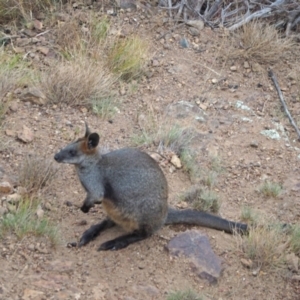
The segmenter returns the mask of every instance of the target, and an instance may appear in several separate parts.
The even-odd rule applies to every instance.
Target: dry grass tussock
[[[239,30],[234,34],[234,38],[235,42],[239,45],[237,49],[231,49],[228,53],[229,59],[243,58],[243,59],[256,62],[263,64],[267,64],[274,63],[280,59],[284,55],[286,51],[291,50],[295,44],[291,38],[281,38],[277,30],[271,25],[266,24],[258,21],[254,21],[245,25]]]
[[[92,59],[86,56],[82,56],[72,60],[62,62],[54,65],[47,71],[41,75],[40,85],[47,98],[49,99],[51,103],[57,103],[55,104],[65,103],[69,105],[91,105],[94,99],[110,97],[112,93],[112,86],[116,80],[103,65],[101,62]]]
[[[8,22],[15,21],[13,22],[19,21],[23,19],[29,19],[34,14],[42,11],[49,10],[54,7],[67,1],[45,0],[0,0],[0,24],[5,24]]]
[[[298,256],[300,252],[300,233],[299,226],[287,226],[279,223],[257,214],[253,215],[253,211],[248,211],[246,215],[249,219],[254,219],[254,221],[250,227],[249,234],[244,236],[237,234],[235,235],[238,247],[244,254],[246,258],[250,259],[253,263],[253,268],[258,270],[262,269],[275,270],[286,268],[286,258],[289,253],[293,252]]]
[[[54,166],[53,160],[46,159],[41,157],[32,156],[28,156],[20,167],[19,174],[19,185],[25,188],[28,194],[32,195],[36,194],[47,186],[49,188],[55,177],[58,169]]]
[[[115,39],[109,48],[108,59],[108,66],[112,72],[118,75],[122,79],[128,81],[137,78],[142,74],[147,61],[149,58],[149,46],[147,42],[137,36],[131,36],[124,38],[119,38]]]

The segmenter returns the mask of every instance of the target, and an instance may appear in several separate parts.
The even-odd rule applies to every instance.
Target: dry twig
[[[288,118],[290,122],[295,129],[298,135],[298,139],[300,142],[300,131],[297,125],[291,115],[289,111],[280,88],[276,77],[273,71],[271,70],[269,70],[269,76],[272,80],[278,93],[281,103]]]

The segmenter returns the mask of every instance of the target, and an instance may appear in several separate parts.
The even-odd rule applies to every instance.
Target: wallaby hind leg
[[[106,242],[100,245],[100,246],[97,251],[108,250],[118,250],[126,247],[130,244],[143,240],[150,236],[150,235],[146,230],[142,229],[141,230],[137,230],[130,234],[128,234]]]
[[[81,238],[79,243],[79,247],[86,245],[88,243],[97,237],[100,233],[106,229],[110,228],[116,225],[113,221],[107,218],[108,219],[106,219],[99,223],[90,227],[89,229],[84,232]]]

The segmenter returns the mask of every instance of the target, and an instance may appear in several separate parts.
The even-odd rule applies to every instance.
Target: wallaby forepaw
[[[89,228],[89,229],[85,231],[80,239],[79,244],[78,246],[80,247],[85,245],[89,243],[91,241],[97,237],[98,233],[96,232],[95,232],[94,228]]]
[[[100,245],[100,248],[99,246],[98,251],[114,250],[118,250],[124,248],[128,246],[128,243],[126,241],[122,241],[110,240],[112,241],[108,241]]]

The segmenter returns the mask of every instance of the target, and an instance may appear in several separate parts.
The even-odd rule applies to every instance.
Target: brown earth
[[[58,149],[84,132],[84,120],[88,121],[90,128],[100,133],[102,145],[114,149],[131,145],[131,136],[140,133],[139,116],[155,112],[161,122],[168,120],[193,127],[197,132],[197,137],[192,146],[197,154],[197,162],[203,170],[209,169],[212,155],[218,157],[224,170],[219,175],[215,189],[222,202],[220,216],[233,220],[240,220],[241,208],[247,206],[283,222],[297,224],[300,218],[299,185],[300,181],[299,162],[300,147],[295,132],[282,112],[276,91],[268,78],[266,65],[260,65],[260,69],[253,71],[253,64],[249,60],[249,69],[243,60],[221,62],[226,58],[227,38],[223,32],[205,27],[198,36],[192,36],[186,27],[182,26],[171,31],[172,25],[143,17],[142,11],[123,13],[111,20],[121,25],[125,33],[137,32],[151,43],[153,56],[148,68],[149,74],[138,82],[126,85],[120,96],[119,112],[110,121],[101,119],[91,112],[80,107],[68,107],[64,105],[50,105],[40,106],[16,100],[13,109],[9,109],[2,127],[6,147],[1,154],[1,165],[7,174],[17,176],[18,167],[28,153],[52,158]],[[48,241],[40,238],[29,237],[19,240],[10,235],[5,237],[0,248],[0,299],[165,299],[169,291],[193,289],[209,299],[299,299],[299,282],[290,280],[292,274],[289,270],[275,271],[263,270],[256,276],[240,262],[244,255],[238,249],[236,240],[233,236],[204,228],[180,226],[166,226],[150,238],[119,251],[96,252],[97,246],[120,233],[120,229],[110,229],[84,248],[67,248],[67,243],[77,241],[84,230],[104,217],[101,206],[97,206],[85,215],[75,206],[66,207],[65,202],[69,201],[79,206],[86,197],[72,166],[60,165],[54,184],[43,195],[43,203],[49,203],[46,213],[59,227],[62,241],[55,249],[50,246]],[[224,271],[216,285],[211,285],[196,276],[187,260],[183,258],[172,258],[165,249],[168,241],[178,233],[191,228],[207,233],[214,251],[222,258]],[[272,67],[278,79],[293,116],[299,121],[299,83],[289,76],[297,67],[299,60],[299,47],[295,46],[294,53],[290,53]],[[166,164],[163,168],[168,180],[170,189],[169,202],[175,204],[180,194],[193,184],[183,170],[170,170],[171,164]],[[280,183],[284,186],[284,193],[278,198],[265,198],[256,191],[264,179]],[[23,143],[17,138],[5,135],[6,129],[16,133],[25,125],[34,132],[34,140],[30,143]],[[282,124],[283,132],[278,129],[281,138],[276,141],[259,133],[266,129],[275,129]],[[179,41],[184,37],[190,42],[190,48],[182,48]],[[239,99],[251,110],[240,109],[235,105]],[[157,151],[154,146],[142,148],[146,151]],[[200,114],[205,121],[194,120]],[[155,20],[163,19],[160,14]],[[218,79],[214,85],[211,79]],[[158,38],[169,30],[163,38]]]

